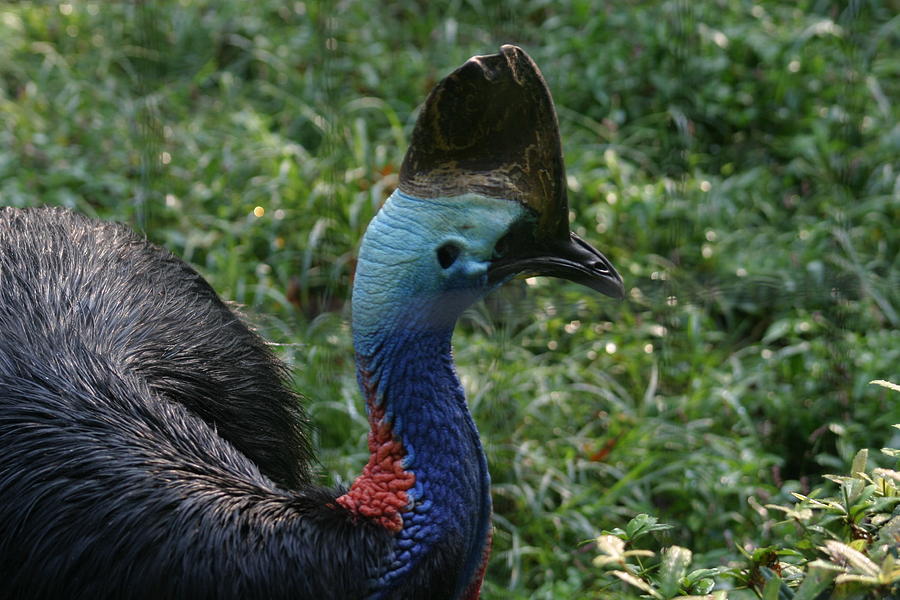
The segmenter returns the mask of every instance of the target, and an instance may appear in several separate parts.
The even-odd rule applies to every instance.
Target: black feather
[[[301,402],[286,383],[286,371],[261,340],[218,297],[206,281],[188,265],[164,249],[149,243],[124,225],[96,221],[59,209],[18,210],[5,208],[0,214],[0,344],[37,354],[48,344],[52,350],[76,344],[113,362],[116,371],[139,377],[155,392],[190,409],[259,466],[262,472],[284,487],[295,487],[308,481],[308,466],[312,456]],[[79,354],[69,357],[72,363],[55,365],[61,374],[82,367]]]
[[[362,598],[391,545],[390,533],[351,514],[333,501],[343,491],[319,489],[308,484],[309,449],[300,405],[285,383],[284,370],[261,341],[217,297],[203,279],[181,261],[122,226],[97,222],[63,211],[1,209],[0,214],[0,540],[0,598]]]

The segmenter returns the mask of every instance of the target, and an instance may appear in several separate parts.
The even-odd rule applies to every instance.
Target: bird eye
[[[437,258],[440,265],[443,269],[449,268],[457,259],[461,252],[460,247],[453,243],[445,243],[437,249]]]
[[[507,253],[509,249],[509,236],[507,235],[500,239],[496,244],[493,250],[492,255],[492,260],[497,260],[504,257]]]

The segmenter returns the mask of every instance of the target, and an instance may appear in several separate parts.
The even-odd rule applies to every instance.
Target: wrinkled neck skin
[[[524,210],[517,203],[475,196],[422,200],[394,192],[371,223],[361,246],[353,294],[353,332],[360,386],[366,399],[372,430],[369,439],[372,460],[340,503],[374,519],[395,533],[393,553],[374,577],[372,598],[391,597],[411,582],[428,583],[416,575],[433,570],[454,598],[477,598],[489,545],[491,503],[486,459],[453,364],[450,342],[454,325],[461,312],[488,291],[487,268],[495,243]],[[384,477],[396,477],[391,508],[372,500],[385,495],[369,492]],[[463,250],[449,268],[441,268],[435,250],[449,240]],[[394,466],[384,470],[394,455]]]

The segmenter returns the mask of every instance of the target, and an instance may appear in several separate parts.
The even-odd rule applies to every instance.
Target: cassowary
[[[452,362],[450,340],[455,321],[466,307],[515,275],[548,275],[574,280],[616,298],[622,295],[622,279],[602,254],[569,231],[565,181],[557,121],[548,88],[533,61],[519,48],[504,45],[499,54],[474,57],[435,86],[421,111],[401,170],[399,186],[373,219],[362,241],[352,296],[352,326],[359,381],[371,425],[368,463],[349,489],[324,489],[311,482],[305,419],[282,365],[191,267],[122,226],[98,222],[58,209],[0,210],[0,598],[110,598],[477,599],[490,546],[491,504],[487,463]]]

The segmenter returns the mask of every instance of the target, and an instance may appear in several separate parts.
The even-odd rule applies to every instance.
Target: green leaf
[[[659,585],[664,596],[671,597],[675,595],[679,590],[679,583],[685,575],[692,559],[692,553],[689,549],[678,546],[671,546],[663,551],[662,560],[660,568],[660,576]]]
[[[689,587],[699,585],[699,581],[712,581],[713,578],[724,573],[729,573],[733,572],[733,569],[728,567],[717,567],[713,568],[708,568],[696,569],[687,574],[685,578],[685,585]],[[695,589],[694,592],[699,593],[709,593],[707,592],[701,592]]]
[[[695,583],[690,587],[690,591],[701,595],[708,594],[712,591],[715,586],[715,580],[710,578],[703,578]]]
[[[804,580],[795,592],[793,600],[815,600],[831,583],[838,573],[835,570],[810,566],[807,571]]]
[[[859,474],[865,474],[868,460],[868,449],[862,449],[857,452],[851,464],[851,475],[854,477],[859,477]]]
[[[776,321],[771,325],[763,336],[762,343],[768,344],[785,336],[791,330],[792,322],[787,319],[783,319]]]
[[[633,541],[651,532],[672,529],[671,525],[657,523],[659,522],[657,517],[642,513],[635,516],[626,526],[625,531],[628,541]]]
[[[779,600],[779,592],[781,584],[780,579],[774,578],[768,580],[764,588],[762,596],[762,600]]]
[[[782,580],[775,572],[768,568],[762,567],[760,572],[766,580],[766,584],[763,590],[762,600],[794,600],[794,593]]]
[[[754,564],[762,565],[770,563],[774,558],[776,556],[779,549],[775,546],[768,546],[755,549],[750,557]]]

